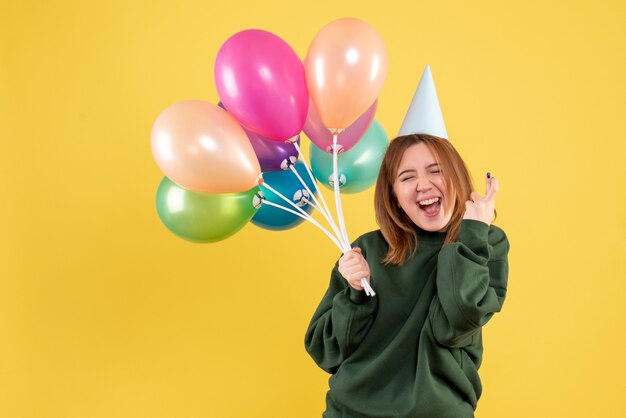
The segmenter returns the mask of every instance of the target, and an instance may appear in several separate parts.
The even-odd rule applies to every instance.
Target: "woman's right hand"
[[[350,286],[359,291],[363,290],[363,287],[360,282],[362,278],[365,278],[369,284],[370,278],[370,272],[369,267],[365,259],[362,255],[360,248],[356,247],[350,251],[343,255],[339,260],[339,265],[338,269],[340,273],[348,282]]]

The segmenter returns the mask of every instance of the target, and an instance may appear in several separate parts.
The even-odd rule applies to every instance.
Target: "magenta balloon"
[[[378,99],[354,122],[347,128],[338,135],[337,140],[339,147],[339,151],[344,151],[353,147],[363,136],[368,129],[374,119],[377,108]],[[324,125],[313,103],[310,103],[308,114],[303,130],[305,133],[317,147],[329,153],[332,153],[333,136],[329,130]]]
[[[309,103],[309,98],[303,64],[292,48],[278,36],[266,31],[253,29],[240,32],[232,36],[223,44],[218,53],[215,64],[215,82],[220,99],[228,110],[244,127],[268,139],[282,141],[298,135],[302,129],[306,119]]]

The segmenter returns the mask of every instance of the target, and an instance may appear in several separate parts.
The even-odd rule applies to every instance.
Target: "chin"
[[[425,219],[418,213],[416,217],[413,218],[413,222],[421,229],[425,231],[432,232],[445,232],[448,228],[451,217],[451,213],[447,214],[442,214],[445,216],[438,216],[434,219]]]
[[[425,231],[432,232],[444,232],[447,228],[447,224],[443,223],[431,224],[424,225],[424,224],[420,222],[415,224],[421,229]]]

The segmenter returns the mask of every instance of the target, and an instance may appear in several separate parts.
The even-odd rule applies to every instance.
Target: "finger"
[[[358,282],[361,278],[368,277],[368,273],[365,271],[357,271],[357,272],[350,274],[349,277],[351,281],[356,281]]]
[[[363,289],[362,285],[360,283],[360,279],[356,281],[353,281],[349,282],[351,286],[357,290],[362,291]]]
[[[359,284],[363,284],[361,282],[362,279],[369,284],[370,279],[369,276],[366,276],[364,275],[358,278],[358,280]]]
[[[355,247],[350,250],[343,255],[346,259],[359,258],[363,258],[362,254],[362,250],[358,247]]]
[[[351,264],[346,264],[341,266],[341,272],[345,273],[346,274],[350,274],[354,272],[354,271],[361,270],[365,267],[360,263],[349,263]]]
[[[357,259],[360,257],[359,254],[353,251],[348,251],[342,256],[340,260],[342,260],[347,261]]]
[[[366,266],[367,264],[363,258],[361,257],[354,257],[356,258],[347,259],[340,263],[342,268],[348,268],[353,267],[358,265],[362,266]]]
[[[361,277],[367,277],[366,272],[361,270],[354,270],[356,271],[348,272],[343,272],[341,273],[344,279],[348,281],[348,282],[352,282],[360,280]]]
[[[494,178],[493,176],[490,180],[490,187],[487,194],[485,198],[487,200],[493,200],[498,190],[499,184],[498,179]]]
[[[361,262],[366,263],[365,258],[360,254],[353,251],[349,251],[343,258],[344,262],[348,262],[357,261]]]
[[[355,263],[349,265],[343,266],[342,270],[347,273],[351,274],[357,271],[362,271],[367,269],[366,265],[365,265],[361,263]]]
[[[482,196],[476,192],[474,191],[475,192],[471,192],[470,197],[473,202],[476,202],[482,199]]]

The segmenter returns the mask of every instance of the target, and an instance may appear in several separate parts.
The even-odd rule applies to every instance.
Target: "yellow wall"
[[[320,417],[328,378],[307,356],[302,345],[305,328],[326,287],[330,268],[339,255],[322,234],[307,224],[289,232],[273,233],[250,225],[230,239],[213,245],[193,245],[175,237],[160,223],[155,210],[155,190],[162,177],[149,148],[150,129],[159,112],[175,101],[193,98],[217,102],[212,66],[220,45],[239,29],[262,28],[283,37],[303,57],[314,34],[336,17],[355,16],[372,24],[386,41],[390,70],[381,94],[377,118],[391,135],[396,134],[425,64],[431,64],[450,138],[465,158],[482,193],[484,172],[491,171],[500,181],[497,224],[507,231],[511,242],[509,295],[503,311],[485,328],[484,391],[476,417],[625,417],[626,294],[624,120],[626,104],[626,5],[623,1],[421,2],[307,1],[135,1],[3,1],[0,17],[0,417],[29,417]],[[375,228],[371,190],[343,199],[351,238]]]

